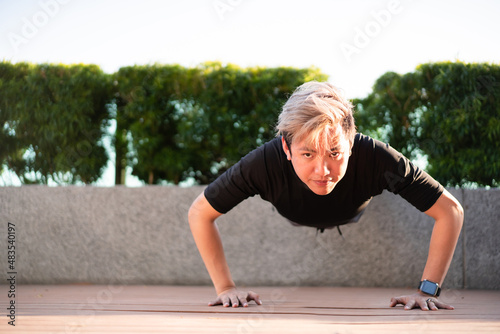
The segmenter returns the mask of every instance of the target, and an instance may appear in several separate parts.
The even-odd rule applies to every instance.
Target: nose
[[[330,169],[328,165],[328,161],[326,159],[322,158],[318,158],[315,165],[315,174],[322,176],[325,176],[330,174]]]

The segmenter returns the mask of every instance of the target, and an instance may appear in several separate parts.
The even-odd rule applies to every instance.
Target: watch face
[[[424,293],[431,295],[436,295],[437,289],[438,289],[438,285],[435,283],[425,280],[421,282],[421,285],[420,290]]]

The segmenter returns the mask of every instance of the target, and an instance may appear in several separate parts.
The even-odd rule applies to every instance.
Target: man
[[[463,222],[463,209],[457,200],[437,182],[388,145],[356,133],[351,104],[330,83],[308,82],[299,87],[285,104],[278,120],[277,137],[247,155],[206,188],[193,203],[189,211],[189,222],[195,241],[215,287],[218,297],[208,305],[245,306],[253,299],[258,305],[262,303],[258,294],[238,290],[233,282],[225,257],[219,233],[215,223],[216,218],[230,210],[244,199],[257,194],[274,205],[279,213],[296,225],[305,225],[324,230],[358,220],[372,197],[386,189],[403,197],[421,211],[435,219],[426,266],[422,275],[419,288],[414,294],[392,298],[389,306],[405,305],[405,309],[420,308],[424,310],[453,309],[453,307],[439,300],[440,287],[448,270]]]

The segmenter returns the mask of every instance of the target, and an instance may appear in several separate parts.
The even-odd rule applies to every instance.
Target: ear
[[[289,148],[283,136],[281,138],[282,143],[282,147],[284,152],[286,155],[288,160],[291,160],[291,153]]]

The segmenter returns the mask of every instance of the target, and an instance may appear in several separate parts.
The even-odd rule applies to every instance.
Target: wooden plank
[[[48,285],[44,286],[18,286],[16,298],[16,328],[7,325],[8,317],[2,316],[0,324],[0,333],[180,333],[329,333],[396,333],[407,332],[500,333],[500,291],[480,291],[464,290],[444,291],[442,299],[455,306],[455,310],[425,311],[417,310],[405,311],[401,307],[389,308],[390,297],[413,292],[403,289],[314,287],[257,287],[251,289],[261,294],[264,303],[261,307],[251,303],[248,308],[236,308],[210,307],[206,305],[215,295],[212,287],[172,286],[139,286]],[[3,298],[0,309],[5,310],[7,305]]]

